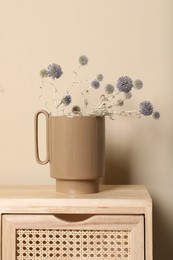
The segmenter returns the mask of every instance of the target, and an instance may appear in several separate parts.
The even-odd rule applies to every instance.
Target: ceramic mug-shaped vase
[[[62,116],[50,116],[46,110],[40,110],[35,115],[35,141],[36,159],[38,163],[43,165],[49,163],[50,163],[50,173],[51,177],[56,179],[56,191],[61,193],[76,194],[94,193],[99,192],[99,179],[104,176],[105,164],[105,117],[85,116],[76,116],[72,117]],[[38,138],[38,131],[39,117],[40,113],[44,115],[46,119],[46,144],[47,155],[45,160],[41,160],[39,155]]]

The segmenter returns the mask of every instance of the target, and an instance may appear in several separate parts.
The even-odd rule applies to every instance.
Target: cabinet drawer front
[[[85,260],[91,259],[96,260],[109,260],[113,259],[118,260],[144,260],[144,223],[143,216],[139,215],[131,216],[133,215],[95,215],[79,221],[71,221],[62,219],[58,216],[54,215],[4,215],[2,221],[2,260],[53,260],[57,259],[66,260],[70,259],[74,260],[78,259]]]

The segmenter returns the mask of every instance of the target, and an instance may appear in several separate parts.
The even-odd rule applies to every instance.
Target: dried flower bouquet
[[[57,88],[55,84],[55,80],[61,77],[63,73],[61,66],[57,64],[53,63],[48,66],[47,69],[43,69],[39,72],[42,79],[40,87],[41,94],[40,95],[40,99],[44,100],[45,107],[47,106],[47,102],[43,94],[43,89],[45,86],[46,78],[49,78],[53,81],[48,83],[53,87],[53,100],[58,116],[61,111],[61,115],[72,116],[108,116],[112,119],[115,120],[117,115],[124,116],[131,116],[139,118],[142,116],[150,116],[152,115],[154,119],[158,119],[160,117],[160,113],[158,111],[154,111],[153,104],[149,101],[144,101],[140,103],[138,109],[130,110],[126,110],[120,109],[124,104],[125,100],[130,99],[132,96],[131,90],[134,89],[140,90],[143,86],[143,82],[139,79],[133,81],[130,77],[126,76],[120,76],[115,85],[111,84],[107,84],[103,87],[101,86],[104,78],[102,74],[98,74],[94,80],[89,81],[87,80],[83,81],[79,81],[78,78],[79,71],[82,66],[86,66],[88,63],[88,59],[86,55],[81,55],[78,59],[78,70],[74,72],[74,78],[71,86],[66,90],[66,94],[60,98],[58,98],[58,92]],[[82,93],[81,91],[81,97],[83,100],[83,105],[82,107],[76,104],[72,106],[71,112],[66,112],[65,108],[71,104],[73,100],[71,92],[75,85],[85,83],[89,84]],[[104,92],[100,95],[100,99],[99,103],[86,114],[86,109],[89,104],[89,94],[91,88],[96,89],[102,88]],[[120,93],[124,95],[123,98],[117,98]]]

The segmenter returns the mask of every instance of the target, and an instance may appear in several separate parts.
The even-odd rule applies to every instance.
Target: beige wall
[[[135,108],[139,102],[150,99],[161,113],[162,117],[158,122],[150,118],[136,119],[119,118],[115,121],[107,120],[106,131],[107,154],[105,183],[146,184],[153,198],[154,204],[154,230],[155,260],[171,260],[173,256],[171,248],[171,238],[173,242],[173,208],[172,204],[173,198],[172,186],[173,182],[173,123],[172,116],[173,104],[172,100],[173,70],[172,48],[173,44],[173,25],[172,21],[173,5],[173,0],[57,0],[0,0],[0,123],[0,184],[49,184],[54,182],[49,176],[49,167],[36,164],[34,156],[33,131],[33,116],[36,110],[42,107],[39,101],[39,70],[50,63],[57,62],[63,67],[64,75],[59,81],[59,87],[66,88],[72,80],[77,58],[81,53],[89,56],[89,63],[84,75],[89,78],[95,77],[96,73],[100,72],[104,74],[106,82],[114,83],[120,75],[128,75],[134,78],[141,78],[144,83],[144,89],[135,92],[132,100],[128,101],[128,108]]]

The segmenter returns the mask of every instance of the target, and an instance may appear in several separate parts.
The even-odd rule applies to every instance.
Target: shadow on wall
[[[131,148],[126,147],[126,149],[121,148],[119,147],[115,149],[109,147],[106,152],[105,167],[105,175],[102,181],[103,184],[111,185],[116,184],[130,184],[131,169],[130,164],[131,162],[129,154],[130,155],[131,154],[129,150]]]
[[[153,246],[154,250],[154,260],[164,260],[162,259],[168,260],[172,260],[173,258],[173,230],[171,230],[169,229],[173,227],[170,226],[171,223],[166,219],[166,215],[163,211],[163,210],[160,206],[158,201],[154,199],[152,195],[153,202],[153,218],[154,220],[153,225],[153,229],[154,233],[153,236],[154,242]]]
[[[173,260],[173,248],[172,250],[173,242],[173,230],[170,230],[171,226],[170,227],[171,222],[166,219],[166,215],[163,210],[159,204],[158,200],[152,196],[153,204],[153,237],[154,245],[153,243],[154,253],[154,260]],[[109,147],[106,152],[105,169],[105,176],[102,181],[103,184],[121,184],[119,185],[126,184],[133,184],[131,173],[131,167],[130,148],[123,149],[119,147],[116,151],[113,148]],[[118,154],[117,152],[118,149]]]

